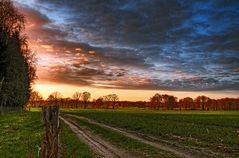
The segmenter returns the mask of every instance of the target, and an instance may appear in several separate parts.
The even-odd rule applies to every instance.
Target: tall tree
[[[82,100],[84,103],[84,108],[88,107],[87,106],[87,104],[91,96],[92,95],[88,92],[83,92],[82,95]]]
[[[101,108],[101,107],[103,104],[103,98],[102,97],[98,97],[100,98],[96,99],[95,104],[96,104],[96,108]]]
[[[171,109],[169,110],[174,110],[172,109],[176,106],[177,102],[177,98],[173,96],[165,94],[166,95],[162,95],[162,102],[164,103],[168,110]]]
[[[119,97],[115,94],[108,94],[110,95],[103,96],[103,100],[108,103],[108,108],[111,104],[113,109],[114,109],[117,101],[119,101]]]
[[[34,55],[28,47],[27,40],[26,36],[21,34],[24,28],[24,16],[18,12],[17,8],[13,5],[12,1],[8,0],[0,0],[0,79],[1,83],[0,98],[0,111],[3,112],[3,107],[8,106],[16,107],[17,108],[22,109],[27,102],[28,101],[31,88],[31,84],[36,79],[35,68],[36,70],[35,64],[36,60]]]
[[[42,95],[37,91],[32,91],[30,94],[29,102],[30,106],[35,107],[40,103],[38,102],[43,100],[43,99]]]
[[[150,97],[151,105],[154,109],[159,109],[159,108],[162,104],[162,99],[163,99],[161,95],[157,93],[151,98]]]
[[[58,104],[62,98],[63,97],[61,93],[56,91],[56,92],[51,93],[48,97],[47,100],[50,104]]]
[[[180,99],[179,101],[179,105],[180,111],[182,107],[183,108],[186,110],[193,107],[193,99],[190,97],[185,97],[187,98]]]
[[[79,92],[75,92],[72,97],[73,99],[79,101],[81,97],[82,94]]]
[[[205,110],[205,107],[210,105],[207,104],[209,104],[210,98],[205,96],[198,96],[195,100],[195,101],[198,105],[199,108],[203,110]]]
[[[75,107],[79,107],[78,106],[82,93],[78,92],[75,92],[72,97],[74,101]]]
[[[111,100],[113,104],[112,106],[114,106],[111,108],[115,109],[116,103],[118,100],[119,102],[119,97],[115,94],[111,94]]]

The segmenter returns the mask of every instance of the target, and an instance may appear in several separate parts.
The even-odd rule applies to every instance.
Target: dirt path
[[[74,117],[88,122],[99,126],[105,128],[107,128],[111,130],[122,134],[130,138],[137,140],[141,142],[152,146],[159,149],[171,152],[181,157],[188,158],[203,158],[207,156],[205,156],[200,154],[196,154],[185,150],[170,146],[170,145],[163,144],[159,142],[150,141],[148,140],[131,133],[130,133],[125,130],[120,128],[116,128],[102,123],[97,122],[91,119],[85,117],[74,115],[69,114],[68,116]]]
[[[94,135],[89,131],[81,128],[69,118],[64,117],[60,116],[60,119],[70,127],[73,132],[77,135],[79,139],[83,141],[84,143],[88,144],[93,151],[94,152],[96,153],[98,157],[111,158],[132,158],[132,156],[117,148],[116,148],[109,143]]]

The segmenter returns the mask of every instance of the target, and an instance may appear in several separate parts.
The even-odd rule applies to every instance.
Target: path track
[[[60,119],[69,126],[72,131],[77,135],[79,139],[83,141],[84,143],[89,145],[92,150],[96,153],[98,157],[111,158],[132,158],[134,157],[121,150],[115,147],[109,143],[94,135],[88,130],[81,128],[68,117],[64,117],[60,116]]]
[[[104,128],[107,128],[111,130],[122,134],[130,138],[137,140],[141,142],[152,146],[159,149],[167,151],[174,153],[174,154],[184,158],[206,158],[207,156],[202,155],[198,153],[192,153],[192,152],[181,149],[168,145],[158,142],[151,141],[138,136],[134,134],[130,133],[123,129],[114,127],[101,123],[95,121],[91,119],[81,116],[74,115],[70,114],[67,115],[75,118],[83,120],[89,122],[89,123],[97,125]]]

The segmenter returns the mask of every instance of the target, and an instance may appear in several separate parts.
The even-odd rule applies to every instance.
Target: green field
[[[0,157],[7,158],[14,158],[33,157],[37,157],[38,155],[38,146],[40,147],[42,143],[42,139],[43,125],[41,122],[41,117],[39,112],[28,112],[26,113],[15,113],[0,115]]]
[[[152,158],[159,158],[157,157],[164,158],[177,158],[177,156],[175,154],[165,151],[157,149],[149,145],[145,144],[133,139],[129,138],[128,137],[121,134],[113,131],[109,129],[103,128],[93,124],[78,119],[72,118],[80,127],[83,127],[93,132],[94,134],[99,136],[105,140],[112,143],[115,146],[119,148],[123,149],[132,155],[137,156],[135,157],[147,158],[145,157]]]
[[[0,158],[16,158],[39,157],[38,152],[39,147],[41,147],[43,139],[44,132],[44,128],[41,117],[41,114],[38,109],[34,109],[34,112],[14,113],[0,115]],[[66,156],[67,157],[76,158],[83,157],[87,158],[91,158],[95,157],[88,147],[79,140],[70,130],[65,124],[61,124],[61,128],[60,137],[61,145]]]
[[[141,136],[146,138],[153,137],[157,139],[161,142],[166,142],[169,144],[193,151],[199,152],[210,156],[221,157],[239,157],[239,111],[182,111],[184,112],[176,111],[164,111],[160,112],[139,110],[140,111],[130,110],[68,110],[67,112],[87,117],[100,122],[116,127],[124,128],[131,132],[135,133]]]
[[[100,110],[64,109],[62,112],[64,115],[68,113],[86,117],[99,122],[115,127],[123,129],[129,132],[149,140],[157,141],[175,147],[198,153],[202,153],[210,157],[239,157],[239,111],[161,111],[139,110],[134,109],[128,110]],[[15,113],[0,115],[0,157],[9,158],[38,157],[38,150],[41,146],[44,134],[44,128],[39,110],[36,110],[31,112]],[[154,148],[148,145],[106,128],[101,127],[83,120],[72,118],[79,126],[89,130],[103,139],[124,150],[138,157],[176,157],[174,154]],[[84,157],[90,158],[95,156],[88,146],[81,142],[75,134],[70,129],[67,125],[61,123],[60,141],[66,155],[73,158]]]

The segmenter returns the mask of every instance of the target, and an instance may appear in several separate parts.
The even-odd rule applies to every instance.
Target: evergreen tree
[[[21,33],[24,28],[24,18],[13,5],[12,1],[8,0],[0,0],[0,112],[3,112],[4,107],[11,107],[11,109],[22,109],[28,100],[31,88],[31,83],[36,79],[35,68],[35,61],[34,54],[30,51],[28,47],[27,42],[25,35],[21,35]]]

